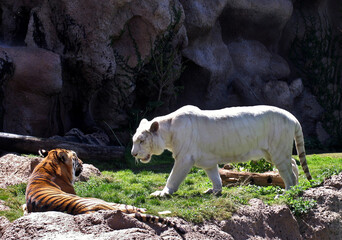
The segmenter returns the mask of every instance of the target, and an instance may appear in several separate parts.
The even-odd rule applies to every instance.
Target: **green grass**
[[[12,221],[24,215],[21,206],[21,205],[25,203],[25,196],[26,184],[17,184],[19,185],[10,186],[5,189],[0,189],[0,199],[6,202],[4,204],[10,208],[10,210],[0,211],[0,216],[4,216],[11,221]]]
[[[181,185],[178,191],[168,198],[158,198],[150,197],[151,193],[157,190],[161,190],[164,186],[171,170],[173,163],[170,152],[158,157],[154,157],[150,164],[135,164],[133,159],[130,159],[131,163],[130,170],[114,170],[112,164],[108,165],[102,163],[102,177],[93,177],[87,182],[79,182],[75,184],[75,189],[78,195],[85,197],[93,197],[103,199],[107,201],[127,204],[145,208],[152,214],[158,214],[158,212],[168,210],[173,213],[168,216],[177,216],[189,221],[197,223],[213,219],[220,220],[229,218],[239,206],[246,204],[252,198],[258,198],[262,200],[267,204],[276,204],[285,203],[290,207],[294,214],[298,216],[306,212],[317,204],[311,199],[303,199],[302,194],[306,189],[320,185],[324,179],[329,177],[342,171],[342,154],[328,154],[310,155],[306,158],[313,178],[311,182],[307,181],[300,166],[299,167],[300,176],[299,179],[299,185],[283,194],[283,190],[278,187],[242,186],[227,188],[223,188],[222,196],[216,196],[203,194],[204,191],[211,187],[211,183],[203,170],[194,167]],[[4,215],[12,220],[22,216],[22,211],[20,206],[25,202],[24,196],[25,188],[25,183],[5,189],[0,189],[0,199],[5,200],[7,205],[12,209],[9,211],[1,211],[0,215]],[[278,194],[279,198],[275,199]]]
[[[168,210],[172,212],[172,216],[177,216],[192,222],[199,222],[212,219],[221,220],[229,217],[240,205],[245,204],[252,198],[258,198],[262,200],[267,204],[278,204],[285,203],[290,207],[294,214],[298,216],[306,212],[311,208],[315,206],[315,202],[310,199],[305,199],[301,197],[303,191],[311,187],[319,186],[324,179],[342,171],[342,154],[322,155],[308,155],[307,160],[313,179],[311,182],[307,181],[300,166],[299,167],[300,172],[299,185],[282,195],[283,190],[278,187],[242,186],[227,188],[224,186],[222,196],[218,197],[211,195],[206,195],[202,193],[211,187],[211,183],[203,170],[195,168],[193,168],[177,192],[170,197],[165,199],[154,198],[149,196],[153,191],[160,190],[164,187],[172,165],[169,159],[170,154],[158,158],[151,161],[151,168],[159,172],[143,170],[139,172],[139,167],[146,169],[148,165],[138,165],[133,167],[133,171],[129,170],[122,170],[114,172],[104,170],[102,178],[92,178],[88,183],[76,183],[76,192],[82,196],[102,198],[107,201],[122,203],[133,205],[147,209],[149,213],[156,214],[160,211]],[[275,199],[277,195],[281,197]],[[162,165],[158,165],[161,161]]]

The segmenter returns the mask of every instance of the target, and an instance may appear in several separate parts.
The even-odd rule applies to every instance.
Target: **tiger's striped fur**
[[[300,163],[306,176],[309,181],[310,179],[311,181],[312,177],[309,170],[306,159],[306,155],[304,145],[304,139],[301,124],[300,126],[299,121],[296,125],[295,130],[295,144],[298,156],[300,160]]]
[[[75,176],[79,175],[83,169],[82,162],[73,151],[61,149],[55,149],[48,152],[46,157],[41,163],[37,165],[30,177],[26,191],[26,208],[28,212],[34,212],[57,211],[64,212],[75,215],[78,214],[90,213],[101,210],[119,210],[141,221],[146,222],[159,223],[173,227],[178,233],[184,233],[184,230],[169,220],[160,217],[141,214],[146,210],[128,205],[108,202],[94,198],[83,198],[76,195],[73,186]]]

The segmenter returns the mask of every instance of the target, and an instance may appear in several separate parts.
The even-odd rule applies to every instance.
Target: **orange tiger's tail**
[[[299,122],[297,122],[295,132],[295,141],[296,145],[297,153],[299,157],[301,165],[306,176],[308,180],[311,180],[312,178],[307,164],[305,150],[304,143],[304,139],[302,130],[301,126]]]
[[[178,226],[173,222],[167,219],[161,217],[145,214],[137,213],[133,213],[135,214],[129,214],[129,216],[133,217],[140,221],[145,222],[156,223],[160,223],[167,226],[172,227],[180,234],[185,234],[186,232],[184,229]]]

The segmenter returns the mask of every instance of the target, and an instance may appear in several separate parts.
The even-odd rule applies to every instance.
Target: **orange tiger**
[[[75,195],[75,191],[73,186],[75,179],[83,170],[82,161],[79,159],[74,151],[62,149],[54,149],[45,154],[44,160],[36,166],[29,179],[26,191],[26,208],[27,212],[36,212],[55,211],[66,212],[74,215],[78,214],[91,213],[100,210],[119,210],[143,222],[160,223],[172,227],[178,232],[182,234],[186,232],[168,219],[140,213],[146,211],[143,209],[128,205],[107,202],[100,199],[92,198],[83,198]]]

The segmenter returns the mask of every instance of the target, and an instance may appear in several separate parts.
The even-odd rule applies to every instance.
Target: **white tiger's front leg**
[[[186,157],[181,159],[175,160],[175,162],[173,168],[167,181],[166,185],[162,191],[156,191],[151,194],[152,196],[156,196],[163,197],[171,194],[178,190],[178,188],[181,183],[185,178],[194,164],[194,162],[190,157]]]
[[[212,193],[215,195],[220,195],[222,191],[222,181],[220,176],[219,173],[218,165],[213,166],[215,167],[204,169],[208,176],[212,182],[213,184],[213,188],[208,190],[204,192],[206,193]]]

